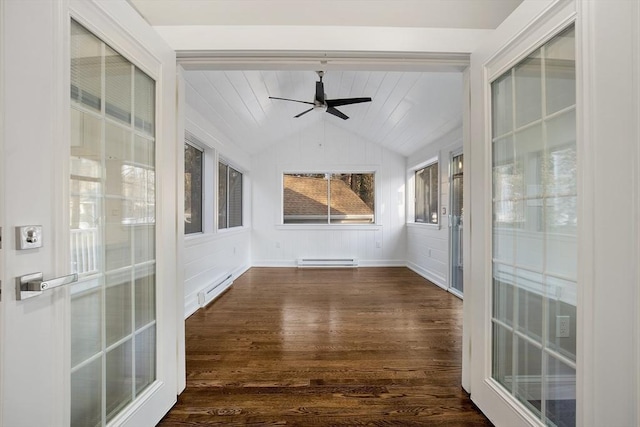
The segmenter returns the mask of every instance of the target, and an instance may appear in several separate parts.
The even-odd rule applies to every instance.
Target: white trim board
[[[198,293],[213,283],[224,278],[227,273],[217,275],[210,281],[207,284],[192,292],[184,298],[184,318],[186,319],[189,317],[201,308],[198,303]],[[244,265],[235,269],[231,272],[232,278],[234,281],[252,267],[251,265]],[[231,287],[233,283],[229,283],[228,285],[216,290],[215,295],[210,303],[219,297],[227,290]]]
[[[368,260],[358,259],[358,267],[353,268],[364,267],[406,267],[406,261],[402,260]],[[271,267],[276,268],[281,267],[298,267],[298,259],[285,259],[281,260],[254,260],[251,267]]]
[[[431,273],[430,271],[412,262],[407,262],[406,267],[413,271],[422,277],[436,285],[444,290],[448,290],[448,286],[446,284],[446,278],[442,276]]]

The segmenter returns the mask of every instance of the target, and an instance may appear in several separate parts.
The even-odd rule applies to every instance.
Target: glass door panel
[[[463,291],[463,205],[463,154],[453,155],[451,162],[450,190],[451,192],[450,201],[450,222],[451,278],[450,285],[454,292],[461,295]]]
[[[79,282],[71,287],[71,424],[81,426],[104,426],[136,399],[156,378],[155,237],[155,160],[154,140],[155,82],[125,58],[105,44],[76,22],[71,23],[71,132],[70,221],[72,270],[79,274]]]
[[[574,27],[569,27],[492,83],[492,166],[493,210],[492,377],[545,424],[555,426],[575,426],[577,259],[577,185],[575,91],[575,54]]]

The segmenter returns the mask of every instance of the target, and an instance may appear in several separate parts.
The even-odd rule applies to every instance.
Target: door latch
[[[43,273],[39,272],[29,274],[16,278],[16,296],[17,300],[23,300],[37,296],[41,294],[46,290],[76,282],[78,279],[78,275],[74,273],[70,275],[48,280],[43,280]]]

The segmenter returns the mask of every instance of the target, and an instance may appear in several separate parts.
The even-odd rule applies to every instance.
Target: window
[[[415,171],[415,222],[420,223],[439,224],[438,205],[438,162],[429,165],[421,169]]]
[[[242,212],[242,173],[230,166],[222,162],[219,162],[218,175],[219,173],[218,184],[218,229],[223,229],[235,227],[239,227],[243,225]]]
[[[370,224],[375,222],[375,182],[373,173],[349,173],[327,174],[289,173],[283,175],[283,224]]]
[[[199,233],[203,231],[203,205],[202,201],[203,189],[203,151],[189,143],[185,143],[185,170],[184,174],[185,184],[185,234]]]

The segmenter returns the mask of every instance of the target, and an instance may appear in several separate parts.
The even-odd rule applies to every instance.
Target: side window
[[[219,162],[218,173],[218,229],[224,229],[228,228],[239,227],[243,225],[242,211],[243,209],[242,203],[243,195],[243,174],[227,164],[223,162]]]
[[[185,143],[185,169],[184,174],[185,208],[185,234],[199,233],[203,232],[203,167],[204,154],[202,150],[188,143]]]
[[[414,221],[418,223],[439,224],[438,205],[438,162],[429,165],[421,169],[415,171],[415,216]]]

